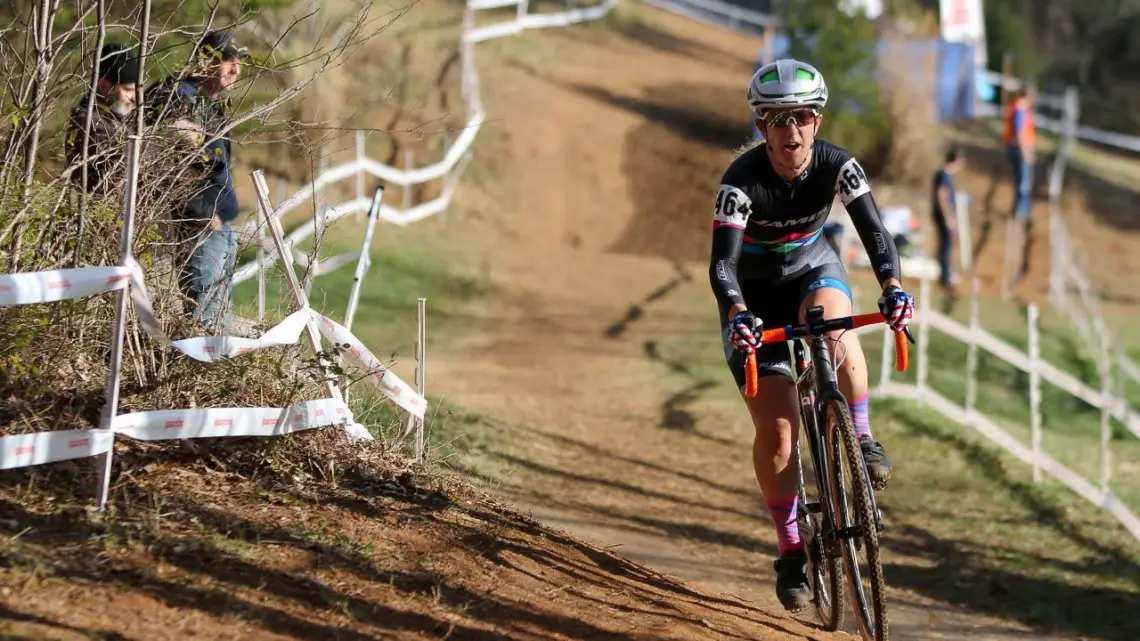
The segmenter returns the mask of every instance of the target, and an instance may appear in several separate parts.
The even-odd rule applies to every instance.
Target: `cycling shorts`
[[[797,273],[775,279],[744,279],[740,281],[742,295],[749,310],[762,321],[766,330],[800,323],[799,310],[809,294],[819,289],[832,288],[840,290],[851,300],[852,296],[843,264],[836,261],[810,267]],[[758,376],[782,375],[792,377],[790,353],[786,342],[759,345],[756,355]],[[745,384],[745,355],[733,348],[730,342],[727,321],[723,320],[722,339],[726,361],[738,387],[743,388]],[[720,309],[721,319],[726,319],[728,309]]]

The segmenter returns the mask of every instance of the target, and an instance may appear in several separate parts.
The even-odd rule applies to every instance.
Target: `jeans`
[[[953,237],[952,232],[947,228],[941,226],[938,230],[938,260],[940,268],[940,284],[944,286],[948,286],[952,283],[951,264],[951,250]]]
[[[229,326],[231,318],[232,294],[232,278],[237,256],[237,240],[235,232],[229,222],[224,222],[220,230],[202,232],[187,261],[183,273],[182,285],[184,294],[193,301],[191,317],[216,330],[219,325]]]
[[[1030,212],[1033,173],[1032,166],[1026,159],[1024,153],[1018,145],[1014,144],[1009,146],[1007,152],[1014,171],[1014,184],[1015,192],[1013,212],[1014,219],[1025,220],[1029,218]]]

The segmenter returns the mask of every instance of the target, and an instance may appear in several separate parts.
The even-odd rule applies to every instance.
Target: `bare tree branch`
[[[43,0],[38,8],[38,20],[35,31],[36,68],[34,75],[34,97],[28,124],[30,131],[25,149],[21,197],[22,205],[26,208],[30,203],[31,187],[35,174],[40,131],[43,124],[46,97],[53,63],[52,30],[59,7],[59,0]],[[18,223],[13,233],[12,249],[9,263],[11,272],[19,272],[23,235],[21,227]]]
[[[79,217],[77,223],[77,241],[75,245],[75,266],[79,267],[82,263],[82,250],[87,212],[89,204],[89,195],[87,189],[88,182],[89,152],[91,129],[97,92],[101,70],[101,51],[104,45],[106,36],[106,9],[105,0],[97,0],[97,11],[98,29],[90,84],[81,144],[82,156],[81,177],[80,204]]]

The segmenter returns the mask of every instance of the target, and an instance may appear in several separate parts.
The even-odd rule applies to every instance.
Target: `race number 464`
[[[715,221],[717,225],[741,228],[744,227],[751,212],[751,201],[745,193],[735,186],[721,184],[715,204]]]
[[[843,204],[848,204],[857,198],[870,191],[869,183],[866,175],[860,164],[852,157],[844,164],[839,173],[836,186]]]

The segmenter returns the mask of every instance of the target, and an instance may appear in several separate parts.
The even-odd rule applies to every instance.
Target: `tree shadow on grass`
[[[1033,521],[1047,526],[1087,554],[1080,560],[1032,557],[1025,551],[991,542],[949,539],[910,523],[891,534],[891,549],[930,560],[932,564],[910,565],[891,564],[888,554],[885,572],[891,585],[910,590],[981,613],[1015,619],[1043,632],[1059,631],[1119,641],[1140,638],[1140,623],[1133,614],[1140,610],[1140,593],[1116,589],[1079,587],[1048,578],[1018,574],[993,566],[998,561],[1044,567],[1052,576],[1083,575],[1095,583],[1107,578],[1132,577],[1135,585],[1140,589],[1140,563],[1121,547],[1090,536],[1085,529],[1066,514],[1065,508],[1035,485],[1008,477],[1001,455],[991,447],[970,440],[959,434],[909,415],[906,427],[910,435],[932,440],[956,450],[969,465],[972,472],[985,477],[996,490],[1007,493],[1027,508]],[[1118,536],[1129,536],[1121,528]]]

